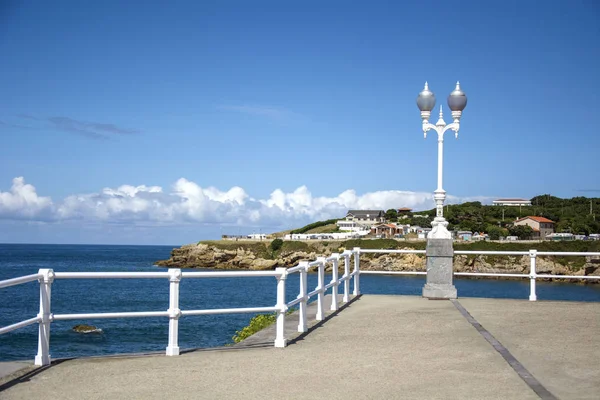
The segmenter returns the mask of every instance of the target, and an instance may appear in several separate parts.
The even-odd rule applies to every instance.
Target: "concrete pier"
[[[600,303],[555,302],[488,299],[461,299],[454,301],[432,301],[418,297],[364,295],[296,340],[297,317],[290,316],[290,345],[284,349],[273,348],[274,329],[261,332],[267,346],[261,346],[262,339],[255,341],[256,346],[245,346],[187,352],[177,357],[158,355],[137,357],[85,358],[59,362],[46,369],[33,371],[23,377],[0,382],[0,399],[39,399],[165,399],[303,399],[308,398],[355,399],[598,399],[600,393]],[[490,337],[500,345],[491,345]],[[508,355],[516,361],[509,364]],[[525,372],[533,379],[524,379]]]

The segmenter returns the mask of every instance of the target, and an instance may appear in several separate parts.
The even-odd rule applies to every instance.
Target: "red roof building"
[[[547,235],[554,233],[554,221],[544,217],[534,216],[526,216],[528,217],[521,218],[515,221],[514,224],[515,226],[522,225],[530,226],[533,230],[533,239],[545,239]]]

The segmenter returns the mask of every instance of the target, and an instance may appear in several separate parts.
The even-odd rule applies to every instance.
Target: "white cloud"
[[[17,177],[13,179],[10,191],[6,192],[0,191],[0,218],[11,219],[34,218],[46,219],[47,216],[52,213],[53,205],[51,198],[38,196],[35,187],[25,183],[24,177]]]
[[[72,195],[55,204],[49,197],[38,197],[35,187],[25,183],[23,177],[14,178],[10,192],[0,192],[0,219],[21,219],[25,217],[33,220],[48,221],[82,220],[91,222],[149,224],[155,225],[193,223],[273,227],[288,227],[313,221],[345,216],[347,209],[385,209],[403,207],[410,207],[414,209],[428,209],[434,206],[431,193],[389,190],[367,193],[360,195],[354,190],[347,190],[334,197],[314,197],[305,185],[288,194],[277,188],[265,199],[256,199],[249,196],[242,187],[233,187],[226,192],[213,187],[203,188],[193,182],[183,178],[176,181],[170,191],[166,192],[160,187],[123,185],[115,189],[105,188],[96,193]],[[475,201],[490,202],[488,197],[460,198],[449,196],[448,202]]]

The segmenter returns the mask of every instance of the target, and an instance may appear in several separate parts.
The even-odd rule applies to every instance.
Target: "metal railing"
[[[529,301],[537,301],[536,284],[536,279],[568,279],[591,280],[599,280],[600,276],[586,275],[565,275],[537,274],[536,270],[537,256],[572,256],[595,257],[600,256],[600,252],[560,252],[538,251],[533,249],[526,251],[482,251],[460,250],[454,251],[454,255],[493,255],[516,256],[529,256],[530,260],[530,270],[528,274],[505,273],[454,272],[454,276],[505,277],[530,279],[530,290]],[[359,253],[426,254],[426,250],[411,250],[360,249]],[[426,275],[426,271],[369,271],[361,270],[361,274],[409,275]]]
[[[39,313],[34,317],[0,328],[0,335],[34,324],[38,323],[38,350],[35,359],[35,365],[48,365],[50,361],[50,326],[53,321],[81,319],[155,317],[169,317],[168,345],[166,349],[166,356],[178,356],[180,351],[178,343],[179,325],[179,318],[185,316],[219,314],[276,312],[276,337],[274,343],[274,347],[285,347],[288,342],[284,331],[287,311],[297,305],[299,310],[298,332],[306,332],[308,328],[307,308],[309,300],[316,296],[317,308],[315,319],[319,322],[325,318],[325,294],[331,289],[331,303],[329,308],[332,312],[338,310],[339,285],[343,285],[342,303],[350,302],[350,287],[353,280],[352,296],[360,296],[360,274],[412,275],[426,275],[426,271],[366,271],[360,269],[360,254],[377,253],[402,254],[425,254],[426,250],[396,250],[362,249],[357,247],[340,253],[335,253],[328,257],[319,257],[314,261],[304,261],[291,268],[277,268],[271,271],[183,271],[179,269],[151,272],[55,272],[51,269],[41,269],[35,274],[0,281],[0,289],[12,286],[38,281],[40,288]],[[51,313],[51,292],[52,284],[55,279],[169,279],[169,308],[165,311],[58,314]],[[276,305],[271,307],[254,307],[211,309],[181,310],[179,306],[179,286],[181,279],[233,278],[234,277],[275,277],[277,281]],[[528,274],[463,272],[455,272],[454,276],[508,277],[530,279],[530,301],[537,301],[536,279],[554,278],[559,279],[600,279],[600,276],[536,274],[536,261],[538,256],[600,256],[600,252],[545,252],[534,250],[527,251],[454,251],[455,255],[487,255],[530,256],[530,270]],[[300,273],[298,297],[290,302],[286,302],[286,280],[289,274]],[[317,287],[309,293],[307,275],[315,266],[317,270]],[[325,269],[330,262],[332,279],[329,283],[325,283]],[[342,259],[344,264],[343,276],[339,278],[339,264]],[[351,257],[355,260],[351,271]]]
[[[0,281],[0,289],[8,287],[38,281],[40,288],[39,313],[34,317],[0,328],[0,335],[34,324],[38,323],[38,348],[34,363],[41,366],[50,364],[50,326],[53,321],[84,319],[162,317],[169,317],[168,343],[166,350],[166,356],[177,356],[181,352],[178,344],[179,326],[179,317],[186,316],[218,314],[277,312],[275,347],[285,347],[287,343],[284,330],[286,314],[289,308],[299,303],[299,332],[306,332],[308,328],[306,309],[310,298],[317,295],[317,309],[316,320],[323,320],[325,316],[324,307],[324,296],[330,288],[332,293],[331,310],[337,310],[338,285],[343,284],[343,302],[349,302],[350,279],[354,279],[354,295],[359,295],[359,248],[350,251],[346,251],[341,254],[336,253],[327,258],[319,257],[316,261],[304,262],[293,268],[277,268],[272,271],[229,271],[221,272],[183,271],[179,269],[169,269],[163,272],[56,272],[51,269],[41,269],[35,274]],[[169,279],[169,308],[165,311],[60,314],[51,313],[51,290],[54,279],[165,279]],[[254,307],[211,309],[181,310],[179,306],[179,286],[181,279],[233,278],[234,277],[275,277],[277,281],[276,305],[271,307]],[[293,273],[300,273],[300,288],[298,297],[294,300],[286,303],[285,282],[288,275]],[[314,291],[307,293],[307,274],[312,267],[318,267],[318,284]],[[326,284],[324,280],[324,273],[327,263],[332,263],[332,281]],[[340,259],[344,259],[344,275],[338,279],[338,264]],[[355,257],[354,270],[350,272],[350,257]]]

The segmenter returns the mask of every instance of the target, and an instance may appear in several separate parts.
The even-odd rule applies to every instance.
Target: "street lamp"
[[[436,205],[436,216],[432,224],[432,231],[428,234],[428,239],[451,239],[451,235],[447,228],[448,223],[443,216],[443,207],[446,196],[442,186],[443,174],[443,134],[449,130],[454,131],[457,139],[460,125],[460,120],[462,113],[467,103],[467,97],[461,89],[458,81],[456,87],[448,97],[448,105],[452,113],[453,122],[447,125],[443,118],[442,106],[440,105],[439,119],[435,125],[429,123],[429,118],[436,102],[434,93],[429,90],[428,84],[426,81],[423,91],[418,94],[417,101],[417,105],[420,109],[422,121],[422,128],[426,139],[428,130],[435,130],[438,135],[438,171],[437,188],[434,192],[434,198]]]

